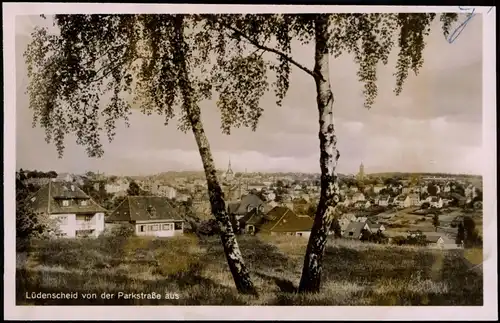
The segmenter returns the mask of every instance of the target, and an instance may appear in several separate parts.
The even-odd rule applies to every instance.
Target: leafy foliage
[[[36,212],[31,208],[28,198],[32,194],[24,184],[19,179],[16,182],[16,251],[26,251],[30,246],[30,240],[38,238],[44,238],[57,231],[55,223],[47,215]]]
[[[48,29],[39,27],[32,33],[33,39],[25,54],[28,65],[30,106],[34,111],[34,124],[39,123],[46,131],[46,141],[55,143],[59,154],[63,154],[65,136],[69,133],[76,134],[78,144],[85,146],[90,157],[103,155],[101,132],[105,131],[110,141],[115,137],[116,121],[123,120],[128,126],[128,118],[134,106],[147,114],[155,113],[164,116],[166,124],[177,115],[180,121],[179,128],[185,131],[190,127],[183,108],[180,112],[174,109],[180,105],[179,58],[173,48],[175,15],[109,15],[97,14],[93,15],[55,15],[54,21],[59,33],[49,33]],[[315,15],[275,14],[211,15],[184,15],[185,29],[190,48],[184,60],[188,62],[195,101],[211,98],[213,89],[218,93],[217,105],[221,112],[222,130],[229,135],[231,127],[249,126],[254,130],[263,111],[259,104],[260,99],[270,86],[274,89],[279,106],[287,93],[292,64],[314,77],[314,73],[291,56],[291,44],[294,39],[306,45],[313,39]],[[365,107],[372,107],[377,95],[377,67],[379,63],[387,64],[391,52],[397,43],[399,51],[395,75],[396,79],[395,93],[399,94],[410,69],[417,74],[423,63],[422,53],[431,23],[437,15],[432,13],[366,14],[328,14],[329,28],[328,48],[335,57],[345,53],[353,54],[358,67],[358,78],[364,85]],[[445,36],[458,15],[452,13],[440,15]],[[268,71],[275,73],[275,81],[269,84]],[[263,59],[265,52],[275,54],[275,59]],[[213,53],[217,55],[215,62],[211,58]],[[135,100],[130,100],[133,91]]]

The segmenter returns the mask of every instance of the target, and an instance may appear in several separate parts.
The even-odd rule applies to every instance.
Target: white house
[[[180,213],[182,211],[175,206],[168,198],[156,196],[127,196],[124,200],[109,216],[105,222],[111,226],[118,224],[125,224],[129,223],[134,226],[136,235],[143,236],[172,237],[171,236],[183,235],[184,221]]]
[[[401,208],[407,208],[411,206],[411,201],[408,195],[400,195],[396,197],[395,200],[396,205]]]
[[[370,201],[361,200],[354,203],[354,207],[358,209],[366,209],[370,207],[371,205]]]
[[[430,206],[431,207],[438,208],[442,208],[443,206],[443,202],[442,198],[434,196],[429,196],[426,200],[426,202],[428,202]]]
[[[112,183],[109,183],[105,185],[105,189],[107,193],[116,194],[122,192],[126,192],[129,187],[130,183],[127,179],[123,178],[121,178]]]
[[[387,207],[389,205],[390,197],[389,195],[384,195],[380,196],[378,200],[378,204],[379,206],[383,206]]]
[[[415,193],[411,193],[413,194],[409,194],[408,196],[410,200],[410,206],[419,206],[421,203],[419,194]]]
[[[354,203],[360,201],[365,201],[365,195],[363,193],[359,192],[355,192],[352,196],[352,202]]]
[[[177,191],[173,187],[166,185],[156,183],[152,188],[152,192],[153,194],[161,197],[165,197],[171,199],[175,199],[177,196]]]
[[[57,220],[57,236],[70,238],[91,236],[96,237],[104,231],[104,215],[106,210],[100,206],[94,201],[84,192],[73,183],[69,183],[61,181],[51,181],[29,198],[29,202],[34,211],[48,214],[50,218]]]

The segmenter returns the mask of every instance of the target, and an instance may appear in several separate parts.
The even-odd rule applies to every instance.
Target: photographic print
[[[46,306],[59,306],[61,313],[76,307],[81,319],[95,310],[80,306],[94,306],[102,319],[147,305],[185,319],[193,305],[201,318],[241,315],[247,318],[317,317],[332,318],[355,308],[358,316],[371,311],[380,318],[396,308],[401,318],[436,309],[434,316],[468,317],[450,306],[492,319],[496,286],[496,235],[494,130],[494,79],[484,74],[494,70],[494,29],[494,7],[348,7],[311,6],[265,7],[178,5],[50,5],[41,3],[28,10],[24,4],[10,5],[9,51],[5,80],[10,138],[10,164],[6,164],[5,205],[6,242],[13,258],[6,257],[12,279],[9,297],[18,318],[34,310],[54,318]],[[316,306],[317,314],[299,314],[302,306]],[[124,311],[104,306],[121,305]]]

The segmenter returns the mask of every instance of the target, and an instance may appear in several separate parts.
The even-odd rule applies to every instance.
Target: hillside
[[[227,268],[220,243],[216,237],[199,240],[193,237],[185,237],[166,240],[103,237],[93,240],[57,240],[35,242],[30,254],[18,255],[16,282],[18,305],[52,304],[147,305],[173,304],[184,305],[482,305],[482,273],[470,270],[458,251],[442,251],[411,247],[384,246],[339,240],[329,242],[326,250],[322,292],[318,295],[303,296],[293,293],[299,281],[306,240],[299,237],[239,237],[240,245],[254,281],[260,292],[260,298],[237,295]],[[77,292],[81,295],[87,292],[96,293],[97,299],[89,300],[81,298],[70,300],[26,300],[26,292]],[[104,300],[99,297],[102,292],[117,293],[120,291],[142,293],[178,294],[178,299],[112,299]]]

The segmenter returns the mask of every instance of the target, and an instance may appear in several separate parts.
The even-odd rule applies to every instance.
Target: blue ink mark
[[[465,21],[460,24],[454,31],[447,40],[450,44],[454,42],[465,28],[471,19],[476,15],[475,10],[475,8],[464,8],[460,6],[459,7],[460,10],[465,11],[472,10],[472,11],[468,13],[466,18]],[[489,14],[490,12],[494,7],[491,7],[486,14]]]
[[[475,8],[472,8],[472,12],[468,13],[467,16],[467,17],[464,22],[461,23],[454,31],[450,36],[448,39],[448,41],[450,44],[454,42],[465,28],[471,19],[476,15],[475,12]],[[467,10],[469,9],[465,9],[459,6],[459,9],[463,11]]]

